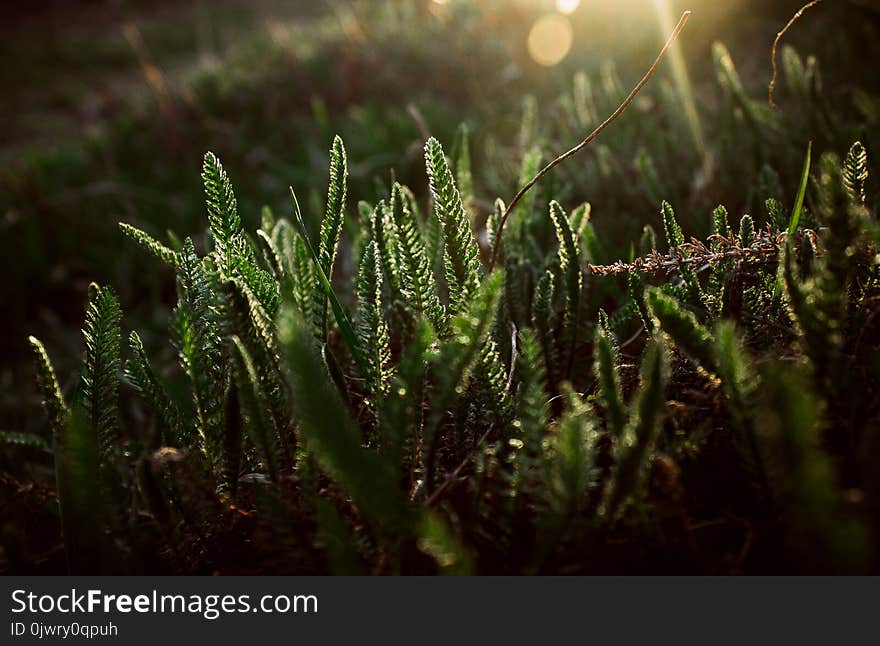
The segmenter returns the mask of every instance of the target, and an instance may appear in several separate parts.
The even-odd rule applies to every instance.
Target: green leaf
[[[810,142],[807,151],[797,196],[788,227],[787,234],[789,239],[793,238],[797,230],[802,212],[810,173],[812,142]],[[772,300],[774,309],[778,304],[781,293],[783,280],[781,268],[777,275]]]
[[[791,216],[788,228],[788,236],[791,237],[796,233],[803,209],[804,202],[809,176],[811,161],[811,157],[812,141],[808,147],[795,204]]]

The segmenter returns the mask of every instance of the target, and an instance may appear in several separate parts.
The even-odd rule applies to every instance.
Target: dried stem
[[[685,11],[654,62],[650,68],[631,92],[610,116],[582,141],[571,149],[555,158],[545,166],[525,185],[519,191],[507,206],[499,222],[492,253],[488,267],[489,273],[494,269],[501,244],[501,238],[504,226],[510,214],[519,202],[532,187],[536,184],[552,169],[566,159],[576,154],[593,142],[600,133],[622,114],[654,74],[676,39],[685,26],[690,16],[691,11]]]
[[[754,240],[748,245],[743,245],[737,236],[711,235],[707,241],[713,248],[692,237],[690,242],[680,245],[663,254],[655,250],[643,258],[637,258],[630,263],[619,261],[609,265],[588,265],[591,274],[600,276],[630,273],[667,273],[680,270],[681,267],[688,266],[699,271],[724,261],[735,260],[746,263],[771,263],[776,262],[788,236],[786,232],[778,233],[768,226],[766,230],[757,234]],[[797,234],[796,241],[806,238],[816,254],[821,253],[818,238],[813,230],[803,229]]]
[[[777,52],[780,41],[789,28],[803,15],[805,11],[815,6],[824,0],[812,0],[795,13],[785,26],[777,35],[772,47],[771,52],[772,77],[768,87],[768,102],[771,108],[778,109],[773,97],[778,76],[777,57]]]

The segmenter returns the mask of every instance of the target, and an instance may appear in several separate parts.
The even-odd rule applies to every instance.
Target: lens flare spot
[[[536,63],[548,67],[556,65],[563,60],[570,51],[573,41],[573,32],[570,21],[564,16],[552,13],[537,20],[531,29],[528,38],[528,46],[529,54]]]
[[[565,14],[571,14],[578,8],[580,4],[580,0],[556,0],[556,7],[559,12]]]

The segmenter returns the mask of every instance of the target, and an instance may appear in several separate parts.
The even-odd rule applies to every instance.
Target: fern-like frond
[[[455,175],[457,184],[466,210],[470,209],[468,205],[474,200],[474,192],[473,177],[471,169],[470,142],[470,135],[469,130],[466,124],[462,123],[459,127],[457,134],[457,139],[455,161]]]
[[[132,355],[126,363],[125,377],[135,387],[155,414],[161,430],[161,436],[166,444],[172,442],[177,446],[188,446],[193,440],[185,429],[182,415],[177,404],[173,401],[151,365],[145,351],[142,340],[136,332],[132,331],[129,337],[129,349]]]
[[[82,379],[83,402],[88,421],[96,432],[103,463],[111,460],[119,435],[118,406],[118,391],[120,367],[120,330],[121,310],[115,293],[108,287],[100,287],[93,283],[90,287],[90,299],[83,331],[86,347]]]
[[[750,215],[747,214],[742,217],[740,222],[738,236],[740,240],[740,244],[745,247],[750,246],[755,237],[755,227],[753,219]]]
[[[548,386],[552,389],[556,382],[557,358],[557,345],[555,335],[555,323],[556,315],[553,303],[555,299],[555,275],[547,269],[538,281],[535,290],[532,313],[532,323],[542,350],[548,381]]]
[[[510,217],[510,226],[512,235],[509,241],[513,243],[510,252],[511,256],[526,254],[530,251],[527,239],[534,212],[538,192],[533,190],[528,192],[516,207]],[[518,181],[519,186],[524,185],[534,177],[540,168],[542,156],[540,148],[536,146],[531,146],[525,150],[521,163]]]
[[[426,253],[418,223],[410,207],[410,202],[406,197],[405,189],[396,182],[392,188],[390,208],[397,230],[400,283],[406,297],[417,314],[426,317],[440,334],[445,334],[446,320],[439,300],[436,280]]]
[[[500,198],[496,198],[493,207],[493,211],[488,215],[485,226],[486,244],[490,255],[494,250],[497,238],[497,230],[500,221],[506,208],[504,201]]]
[[[550,216],[554,225],[559,244],[557,253],[560,269],[564,277],[565,285],[565,306],[563,323],[566,337],[569,360],[568,364],[570,369],[577,341],[582,283],[581,262],[579,248],[567,216],[560,205],[555,201],[550,202]]]
[[[479,260],[479,251],[475,240],[457,188],[440,143],[434,138],[430,138],[425,146],[425,157],[435,215],[442,225],[444,250],[444,262],[449,295],[449,313],[457,313],[463,310],[479,286],[481,270]]]
[[[325,367],[316,351],[308,328],[290,311],[282,312],[279,328],[281,340],[285,349],[285,367],[294,393],[300,432],[322,467],[350,496],[365,519],[379,528],[388,531],[402,527],[407,513],[405,500],[398,488],[396,468],[386,458],[375,451],[361,447],[361,435],[332,383],[327,379]]]
[[[290,279],[281,249],[277,246],[276,241],[271,234],[271,230],[258,229],[256,234],[260,242],[264,260],[275,282],[279,285],[282,290],[290,287]]]
[[[63,432],[69,416],[69,411],[64,399],[52,364],[42,342],[31,335],[28,339],[33,353],[37,377],[37,384],[43,399],[43,405],[47,413],[51,432],[56,441]]]
[[[281,366],[281,352],[274,320],[270,317],[248,286],[242,280],[230,279],[223,284],[225,320],[228,334],[236,336],[250,354],[260,390],[264,397],[260,402],[270,416],[280,448],[279,458],[283,467],[290,467],[292,463],[291,435],[292,431],[288,393]],[[246,406],[245,399],[249,394],[239,382],[239,388],[242,406]]]
[[[0,431],[0,446],[24,447],[51,452],[51,448],[46,439],[37,434],[17,431]]]
[[[495,271],[480,286],[466,311],[453,317],[451,321],[451,334],[432,358],[432,366],[435,378],[435,387],[431,400],[431,414],[424,431],[422,452],[423,460],[425,491],[430,495],[435,484],[438,441],[438,431],[443,419],[466,384],[466,380],[473,366],[478,360],[494,321],[503,286],[503,272]]]
[[[238,277],[247,285],[257,298],[264,309],[271,318],[277,313],[279,302],[278,283],[271,274],[259,266],[254,251],[246,237],[242,234],[237,234],[232,240],[230,245],[232,249],[232,271],[230,275]]]
[[[316,250],[318,266],[328,282],[332,279],[333,271],[344,221],[348,174],[346,152],[341,138],[337,135],[334,139],[330,152],[330,174],[325,214],[321,222],[318,249]],[[321,342],[326,342],[328,333],[327,322],[328,295],[324,287],[318,284],[315,294],[315,309],[316,323]],[[304,228],[300,234],[305,235]]]
[[[789,550],[812,554],[811,569],[829,572],[862,571],[872,557],[872,542],[867,529],[853,514],[844,511],[835,481],[839,478],[829,455],[821,450],[822,400],[805,371],[787,362],[772,362],[762,369],[761,404],[758,432],[780,463],[773,482],[774,489],[785,502],[785,518],[792,534],[798,538],[790,543]]]
[[[672,206],[668,202],[663,201],[661,207],[661,213],[666,242],[669,249],[681,246],[685,241],[683,233],[678,223]]]
[[[595,448],[597,437],[592,410],[566,382],[563,387],[563,392],[566,402],[566,409],[559,421],[551,443],[550,478],[553,506],[562,519],[570,519],[581,510],[586,501],[586,494],[593,478]]]
[[[594,345],[594,370],[599,390],[600,399],[604,407],[607,418],[609,429],[613,437],[620,437],[624,429],[626,418],[619,371],[619,354],[612,336],[606,328],[600,325],[596,327]]]
[[[669,363],[666,348],[660,339],[655,337],[649,343],[642,358],[640,387],[632,406],[627,425],[617,449],[616,459],[617,463],[603,509],[610,519],[614,519],[621,513],[627,501],[636,495],[643,481],[646,464],[660,430],[666,401],[665,390],[668,377]]]
[[[752,360],[748,355],[738,338],[732,321],[723,321],[716,326],[714,350],[718,372],[725,395],[726,406],[730,416],[735,435],[734,444],[744,471],[755,483],[760,490],[765,502],[769,502],[771,495],[770,487],[762,453],[756,436],[752,398],[757,388],[758,382],[751,368]]]
[[[520,381],[515,400],[516,424],[518,444],[514,457],[514,477],[513,484],[516,503],[520,510],[541,513],[547,501],[546,488],[548,476],[544,442],[548,434],[547,403],[549,398],[545,391],[546,376],[540,343],[532,331],[526,328],[520,332],[520,347],[516,368]]]
[[[311,315],[316,287],[316,280],[306,244],[303,238],[286,219],[280,219],[277,224],[272,236],[276,246],[280,250],[289,280],[290,285],[288,293],[292,296],[292,302],[302,315]]]
[[[315,272],[317,289],[323,292],[333,311],[334,317],[355,362],[363,374],[369,373],[369,367],[348,314],[336,295],[329,278],[322,269],[319,254],[312,245],[308,237],[296,195],[291,187],[291,196],[294,206],[294,216],[298,231],[304,242],[312,262]],[[326,350],[326,316],[322,316],[318,322],[318,340]],[[333,360],[329,364],[332,370]],[[332,357],[332,353],[327,355]]]
[[[713,340],[711,333],[698,321],[693,313],[686,309],[673,297],[667,294],[661,288],[648,288],[647,293],[647,301],[654,316],[659,322],[661,330],[667,334],[679,349],[687,355],[701,368],[710,373],[718,373],[712,348]]]
[[[386,393],[391,379],[391,362],[390,339],[388,328],[383,316],[382,299],[382,274],[377,244],[374,240],[367,245],[361,260],[356,281],[356,289],[358,301],[357,331],[362,347],[366,350],[371,372],[365,375],[371,397],[370,403],[374,410],[378,399]]]
[[[653,227],[649,224],[643,227],[642,233],[639,242],[639,255],[645,256],[657,249],[657,236]]]
[[[208,152],[204,155],[202,178],[204,185],[210,230],[219,266],[228,273],[232,265],[229,246],[233,237],[241,231],[241,221],[238,212],[237,202],[230,180],[219,159],[212,152]]]
[[[640,317],[645,328],[648,333],[652,333],[655,327],[655,322],[648,305],[645,295],[645,288],[643,280],[640,274],[636,271],[631,271],[628,273],[627,286],[628,294],[633,299]]]
[[[715,315],[719,315],[723,304],[725,276],[728,269],[729,262],[715,262],[712,268],[712,275],[709,281],[708,293],[704,293],[704,303],[709,311]],[[727,239],[731,238],[727,209],[720,205],[712,213],[712,235]],[[710,249],[715,253],[719,253],[724,246],[719,242],[713,242]]]
[[[222,397],[223,367],[220,335],[217,323],[217,299],[211,288],[202,260],[197,256],[191,238],[184,241],[177,274],[179,300],[174,319],[175,343],[182,366],[190,381],[195,406],[199,439],[198,446],[211,463],[219,456],[222,432]]]
[[[385,398],[379,404],[379,420],[376,443],[379,449],[393,464],[397,465],[401,480],[410,488],[418,477],[418,454],[424,422],[427,412],[424,407],[429,375],[426,359],[437,345],[437,335],[428,322],[422,319],[417,323],[416,328],[396,365],[392,383]]]
[[[242,410],[253,442],[260,454],[263,463],[272,481],[277,481],[279,476],[278,453],[273,427],[269,414],[270,405],[260,385],[261,380],[253,359],[241,339],[233,334],[231,338],[234,370]]]
[[[325,215],[321,222],[319,251],[320,265],[328,279],[332,277],[333,267],[337,253],[340,236],[344,222],[344,217],[348,174],[346,153],[342,139],[337,135],[333,141],[330,153],[330,174]]]
[[[489,413],[491,419],[496,425],[499,436],[504,437],[508,431],[508,426],[512,412],[510,395],[507,389],[507,377],[504,364],[495,341],[490,336],[482,346],[477,362],[472,371],[471,378],[476,387],[475,406]]]
[[[380,260],[381,272],[388,284],[390,293],[397,296],[402,288],[401,269],[400,265],[402,261],[398,229],[392,210],[383,199],[372,212],[370,220],[372,242],[375,244],[377,254]]]
[[[679,249],[685,242],[684,233],[679,225],[672,207],[668,202],[662,201],[661,212],[667,244],[671,251]],[[690,266],[683,265],[678,269],[687,290],[690,300],[695,303],[699,303],[704,300],[702,290],[696,274]],[[679,251],[686,257],[688,253]]]
[[[177,252],[163,244],[142,230],[126,223],[120,222],[119,224],[120,228],[125,235],[133,240],[150,253],[172,267],[176,267],[178,255]]]
[[[857,204],[863,205],[866,199],[865,190],[865,186],[868,176],[867,154],[864,146],[859,142],[855,142],[850,149],[845,159],[843,167],[843,182],[850,199]]]
[[[442,575],[467,576],[474,574],[475,565],[474,559],[461,540],[450,528],[439,513],[427,510],[422,516],[422,521],[419,526],[417,544],[420,550],[434,559]]]

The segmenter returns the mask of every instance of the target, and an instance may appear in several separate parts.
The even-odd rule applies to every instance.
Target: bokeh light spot
[[[558,11],[564,14],[571,14],[577,9],[580,4],[580,0],[556,0],[556,7]]]
[[[564,16],[552,13],[537,20],[531,29],[528,38],[528,47],[529,53],[533,60],[542,66],[554,66],[564,59],[569,52],[573,42],[573,32],[570,21]]]

